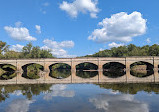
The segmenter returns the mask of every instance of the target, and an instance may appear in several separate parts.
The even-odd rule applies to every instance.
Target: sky
[[[159,44],[159,13],[158,15],[159,6],[158,8],[159,0],[0,0],[0,40],[6,42],[10,46],[10,50],[12,50],[20,52],[23,47],[31,41],[34,46],[38,46],[42,49],[50,50],[53,55],[60,58],[67,58],[79,56],[83,56],[89,54],[93,54],[96,52],[111,48],[130,44],[134,44],[138,46],[148,45]]]

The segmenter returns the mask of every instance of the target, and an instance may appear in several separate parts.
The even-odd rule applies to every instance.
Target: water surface
[[[12,85],[0,86],[0,112],[158,112],[159,108],[159,85],[157,84],[99,84],[45,84],[38,84],[34,85]]]

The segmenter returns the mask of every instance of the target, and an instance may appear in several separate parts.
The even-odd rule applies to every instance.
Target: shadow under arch
[[[39,79],[42,74],[41,71],[44,71],[44,67],[42,65],[34,63],[28,63],[30,64],[25,64],[27,65],[22,66],[23,72],[22,77],[29,79]]]
[[[142,78],[150,76],[154,74],[154,69],[153,71],[154,67],[154,66],[150,63],[142,61],[137,61],[139,62],[136,62],[130,65],[130,70],[131,68],[130,73],[131,75],[137,77]]]
[[[50,71],[49,76],[51,76],[53,78],[59,79],[63,79],[69,77],[71,74],[71,66],[65,63],[56,63],[49,66]]]
[[[17,68],[13,65],[9,64],[0,64],[0,80],[7,80],[12,79],[17,76],[16,71]]]
[[[124,64],[117,62],[110,62],[103,65],[103,75],[110,78],[117,78],[125,75],[126,73],[125,68],[126,70],[126,66]]]
[[[88,62],[83,62],[85,63],[81,63],[77,65],[76,66],[76,74],[78,77],[85,78],[92,78],[98,75],[98,66],[96,64]]]

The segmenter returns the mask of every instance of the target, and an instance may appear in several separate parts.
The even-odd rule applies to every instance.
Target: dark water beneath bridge
[[[159,108],[159,84],[37,84],[35,85],[10,85],[0,86],[0,112],[158,112]]]

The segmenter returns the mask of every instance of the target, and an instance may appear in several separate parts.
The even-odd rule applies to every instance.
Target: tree
[[[23,47],[22,52],[22,53],[25,58],[30,58],[31,56],[31,51],[33,47],[33,46],[31,42],[29,43],[25,46]]]
[[[149,49],[149,55],[152,56],[159,56],[159,45],[156,44],[152,45]]]
[[[41,54],[40,56],[41,52],[40,47],[38,46],[34,47],[33,47],[31,51],[31,58],[41,58]]]
[[[3,51],[4,52],[8,51],[8,49],[9,45],[5,44],[7,43],[5,42],[0,41],[0,53],[1,55]]]
[[[9,59],[13,58],[16,59],[21,58],[21,53],[13,51],[9,51],[4,54],[4,58]]]
[[[41,58],[53,58],[53,57],[49,50],[43,50],[42,48],[40,55]]]

